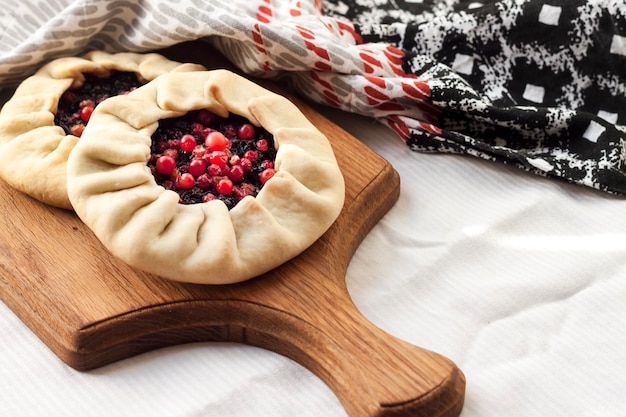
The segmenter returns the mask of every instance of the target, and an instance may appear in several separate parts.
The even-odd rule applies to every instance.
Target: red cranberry
[[[242,182],[244,183],[240,184],[240,189],[248,195],[249,194],[253,194],[256,190],[255,186],[253,184],[246,182]]]
[[[261,139],[257,141],[255,145],[257,150],[261,152],[265,152],[270,148],[266,139]]]
[[[235,165],[229,168],[226,173],[229,178],[233,181],[236,182],[240,182],[243,180],[245,173],[243,168],[239,165]]]
[[[207,169],[207,173],[212,176],[218,176],[223,175],[223,169],[220,165],[216,164],[210,164]]]
[[[233,188],[232,192],[235,197],[239,200],[243,199],[246,195],[244,191],[242,191],[241,187],[235,185]]]
[[[268,181],[268,180],[272,178],[276,172],[273,168],[268,168],[264,170],[259,174],[259,179],[263,185],[264,184]]]
[[[233,156],[232,154],[229,160],[229,163],[231,166],[240,165],[241,159],[241,158],[239,155],[235,154]]]
[[[62,101],[66,103],[72,103],[76,98],[76,93],[71,91],[67,91],[65,92],[64,92],[61,98]]]
[[[195,157],[201,157],[207,154],[207,151],[205,147],[201,145],[197,145],[192,151],[192,155]]]
[[[243,159],[242,157],[239,163],[239,164],[244,170],[246,172],[250,171],[252,168],[252,161],[249,159],[244,157]]]
[[[167,141],[168,147],[172,149],[180,149],[180,140],[178,139],[171,139]]]
[[[224,195],[230,194],[232,192],[233,188],[233,182],[228,178],[222,178],[216,183],[215,188],[218,193]]]
[[[176,178],[175,183],[176,186],[182,189],[188,189],[192,188],[195,182],[194,176],[189,173],[183,173]]]
[[[200,156],[200,158],[206,162],[204,163],[210,164],[210,159],[211,155],[210,153],[206,153]]]
[[[156,170],[161,174],[165,175],[169,175],[173,173],[176,167],[176,160],[170,156],[164,155],[157,159],[156,164]]]
[[[167,148],[168,150],[167,143],[165,142],[159,142],[158,144],[157,142],[155,149],[157,153],[163,153]]]
[[[253,138],[255,134],[255,129],[253,125],[249,123],[244,123],[238,128],[237,133],[238,138],[244,140],[249,140]]]
[[[178,178],[181,174],[180,170],[177,168],[176,167],[170,175],[170,179],[173,181],[177,181]]]
[[[235,137],[237,132],[236,131],[235,127],[231,124],[227,124],[221,127],[225,136],[230,138]]]
[[[80,117],[84,122],[88,122],[94,110],[94,107],[90,106],[84,106],[86,107],[82,107],[80,111]]]
[[[209,158],[210,162],[213,164],[219,165],[221,167],[225,167],[227,164],[229,159],[228,154],[222,151],[214,151],[216,152],[212,152]]]
[[[180,142],[180,149],[186,152],[192,152],[196,146],[196,140],[194,136],[190,134],[186,134],[181,137]]]
[[[205,145],[208,150],[213,151],[221,151],[227,148],[230,142],[223,134],[217,131],[213,131],[208,134],[205,141]]]
[[[82,100],[79,104],[79,109],[84,109],[82,108],[89,107],[94,108],[95,106],[95,101],[91,99],[84,99],[86,100]]]
[[[75,135],[73,136],[81,137],[82,134],[85,128],[85,125],[81,124],[75,124],[70,127],[70,134]]]
[[[210,133],[215,131],[215,129],[209,128],[204,128],[200,131],[199,135],[206,140],[207,137]]]
[[[204,126],[200,123],[196,122],[191,124],[191,132],[197,135],[201,135],[204,128]]]
[[[207,190],[211,188],[214,184],[214,181],[212,176],[208,174],[201,174],[197,179],[197,184],[199,188],[203,190]]]
[[[165,156],[169,156],[175,160],[177,160],[179,155],[178,150],[176,149],[168,148],[163,151],[163,155]]]
[[[135,90],[136,88],[137,87],[132,87],[127,90],[123,91],[120,92],[119,95],[126,95]]]
[[[256,161],[258,158],[258,154],[257,152],[252,150],[249,150],[245,152],[243,158],[250,160],[252,162]]]
[[[204,110],[201,110],[197,113],[196,120],[201,124],[205,126],[209,126],[213,124],[216,120],[218,116],[211,112],[207,110],[203,109]]]
[[[189,163],[188,168],[188,172],[196,177],[197,177],[205,173],[207,165],[205,161],[199,158],[193,158]]]
[[[243,183],[241,184],[233,187],[233,193],[239,201],[245,197],[254,193],[255,189],[255,187],[251,184],[247,183]]]

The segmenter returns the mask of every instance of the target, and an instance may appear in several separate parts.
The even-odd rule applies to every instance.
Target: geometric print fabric
[[[387,16],[380,19],[387,25],[402,23],[405,27],[389,37],[375,35],[389,32],[376,27],[368,17],[360,16],[361,31],[367,34],[369,41],[397,42],[407,53],[407,71],[419,77],[431,79],[431,100],[440,111],[435,123],[442,131],[438,134],[422,131],[417,127],[404,131],[406,141],[415,150],[465,153],[516,165],[539,174],[557,177],[614,193],[626,193],[626,183],[623,167],[626,114],[626,6],[623,2],[589,2],[578,0],[528,0],[491,2],[403,2],[407,7],[403,13],[397,13],[393,2],[388,2]],[[352,18],[359,21],[359,13],[354,12]],[[455,79],[455,74],[468,84]]]

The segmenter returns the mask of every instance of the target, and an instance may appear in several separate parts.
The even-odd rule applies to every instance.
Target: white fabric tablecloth
[[[350,292],[363,314],[379,327],[411,343],[439,352],[455,361],[468,378],[463,417],[554,417],[623,416],[626,409],[626,358],[623,347],[626,337],[626,200],[582,187],[545,179],[506,166],[462,156],[420,154],[411,151],[385,127],[362,117],[324,110],[326,114],[392,163],[401,175],[401,199],[363,241],[352,260],[346,277]],[[0,303],[0,417],[61,416],[172,417],[229,416],[343,417],[347,415],[333,393],[316,376],[287,358],[258,348],[228,343],[197,343],[158,350],[88,372],[77,372],[59,360],[6,306]]]

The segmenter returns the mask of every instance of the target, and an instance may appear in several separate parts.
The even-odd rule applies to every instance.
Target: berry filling
[[[131,72],[113,71],[109,77],[103,78],[87,73],[84,74],[85,80],[81,86],[77,87],[71,87],[61,96],[55,116],[55,124],[63,128],[65,133],[80,137],[95,107],[101,102],[110,97],[117,95],[126,94],[143,84],[138,80],[137,75]]]
[[[262,187],[275,173],[274,164],[276,153],[273,136],[264,129],[253,125],[243,117],[233,114],[223,118],[207,110],[191,111],[183,116],[159,121],[159,126],[152,136],[151,156],[148,164],[158,184],[179,194],[181,204],[193,204],[206,202],[216,199],[222,200],[230,210],[245,196],[256,196]]]

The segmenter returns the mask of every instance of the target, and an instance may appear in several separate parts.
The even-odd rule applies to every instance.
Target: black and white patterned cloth
[[[429,82],[432,104],[441,110],[434,123],[442,129],[439,134],[411,128],[407,144],[419,151],[464,153],[511,164],[542,175],[558,177],[613,193],[626,193],[626,170],[624,166],[626,129],[626,3],[621,1],[545,0],[470,1],[398,0],[330,1],[325,4],[327,14],[340,14],[355,22],[366,42],[391,42],[406,51],[404,69]]]
[[[154,3],[135,0],[53,0],[34,7],[21,1],[10,0],[0,8],[0,89],[27,76],[46,61],[62,55],[73,55],[97,48],[113,51],[148,51],[191,40],[204,39],[213,44],[246,73],[257,76],[288,78],[300,94],[321,103],[375,118],[391,127],[412,149],[425,152],[462,153],[514,165],[529,171],[617,194],[626,194],[626,0],[438,0],[211,0],[162,0]]]

